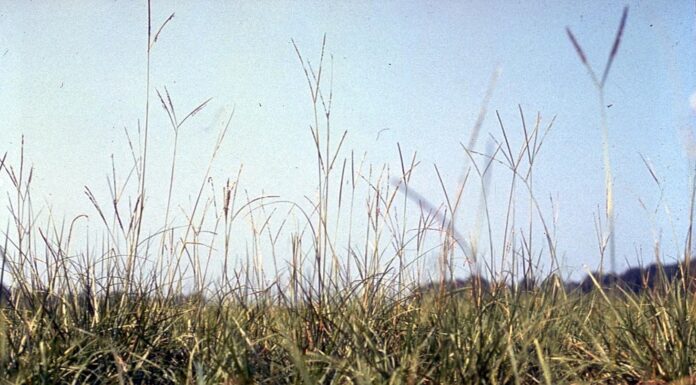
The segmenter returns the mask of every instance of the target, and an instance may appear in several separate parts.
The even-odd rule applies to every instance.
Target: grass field
[[[317,174],[317,188],[308,202],[282,202],[278,197],[247,197],[233,177],[215,193],[208,194],[209,170],[201,170],[201,183],[188,185],[195,199],[183,221],[173,223],[171,192],[175,187],[176,143],[170,170],[154,172],[147,168],[149,113],[164,112],[169,118],[174,133],[208,103],[204,102],[180,118],[166,89],[156,90],[148,82],[146,114],[125,180],[118,186],[114,170],[112,197],[101,199],[85,189],[90,216],[99,220],[101,237],[82,250],[77,239],[88,236],[74,232],[83,215],[63,221],[38,216],[31,193],[32,171],[19,148],[0,158],[0,176],[12,186],[6,210],[11,222],[3,232],[1,281],[10,286],[0,291],[0,384],[607,384],[696,384],[696,300],[689,263],[637,273],[645,282],[636,286],[609,285],[601,274],[589,276],[581,288],[563,283],[550,221],[533,195],[533,165],[554,122],[537,121],[528,127],[521,107],[522,130],[511,132],[498,117],[501,133],[497,148],[483,155],[465,147],[471,166],[471,179],[485,186],[487,170],[494,165],[512,176],[501,254],[482,259],[474,241],[462,238],[454,223],[462,205],[464,186],[448,191],[436,167],[433,177],[443,188],[444,204],[409,189],[409,179],[419,161],[401,153],[396,175],[365,173],[342,147],[346,133],[330,131],[332,92],[326,85],[324,45],[318,65],[313,67],[295,46],[312,102],[311,131],[316,150],[316,164],[306,167]],[[257,260],[259,249],[247,248],[245,260],[235,262],[235,223],[250,222],[253,245],[272,250],[274,271],[269,272]],[[613,258],[613,197],[607,144],[605,139],[606,211],[607,230],[601,232],[598,261]],[[302,227],[282,226],[269,231],[267,211],[280,202],[303,221]],[[626,20],[625,12],[606,67],[601,78],[588,67],[602,101],[604,87]],[[148,197],[148,183],[168,183],[170,194],[164,197]],[[515,223],[514,207],[526,207],[534,218],[523,224]],[[419,261],[435,252],[437,274],[427,274]],[[210,162],[214,162],[233,116],[229,116],[216,141]],[[149,26],[148,74],[151,50],[163,26]],[[466,265],[474,278],[456,281],[455,266]],[[148,212],[147,199],[162,199],[165,212]],[[680,260],[691,261],[692,240],[690,228]],[[585,65],[583,48],[568,29],[570,40]],[[363,231],[338,225],[364,223]],[[485,195],[480,201],[480,213],[488,213]],[[523,226],[529,231],[521,235],[512,230]],[[668,259],[656,248],[655,259]],[[541,257],[549,269],[539,269]],[[165,223],[151,230],[148,223]],[[606,116],[600,117],[606,133]],[[491,231],[481,224],[480,233]]]

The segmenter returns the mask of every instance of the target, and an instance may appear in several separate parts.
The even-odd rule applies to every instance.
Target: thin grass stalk
[[[615,243],[615,224],[613,178],[609,154],[609,131],[605,106],[605,85],[610,70],[618,51],[628,15],[628,6],[623,9],[622,17],[610,52],[603,73],[601,80],[599,80],[591,66],[587,60],[585,53],[572,32],[568,26],[566,32],[578,55],[582,63],[586,68],[597,91],[600,111],[600,122],[602,134],[603,150],[603,160],[605,176],[605,189],[606,204],[605,209],[608,225],[608,243],[610,258],[611,272],[616,272]]]

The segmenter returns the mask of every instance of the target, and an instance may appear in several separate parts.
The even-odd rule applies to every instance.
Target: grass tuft
[[[564,281],[556,250],[555,218],[549,219],[534,193],[534,167],[554,120],[527,119],[519,106],[520,130],[512,130],[497,112],[498,136],[492,135],[487,152],[474,148],[498,73],[494,74],[468,144],[462,145],[468,168],[452,192],[437,166],[429,177],[442,191],[444,203],[415,191],[411,177],[421,169],[416,154],[409,158],[398,144],[399,168],[369,166],[344,149],[346,131],[335,136],[331,127],[332,89],[331,60],[324,37],[316,65],[292,42],[308,88],[312,110],[309,132],[316,156],[317,187],[304,202],[289,202],[272,195],[249,197],[241,186],[241,169],[217,190],[210,171],[233,120],[233,113],[223,123],[190,206],[179,205],[184,216],[174,215],[172,191],[179,187],[176,175],[179,131],[210,103],[207,99],[182,116],[166,87],[155,92],[175,137],[169,169],[146,171],[151,90],[149,82],[151,54],[165,27],[173,24],[173,14],[153,33],[148,5],[147,96],[143,127],[136,137],[127,132],[132,161],[125,177],[112,170],[108,182],[111,196],[101,197],[85,186],[90,211],[63,222],[35,210],[31,187],[33,172],[24,159],[24,140],[14,161],[6,153],[0,161],[0,174],[10,182],[7,211],[11,220],[4,231],[1,253],[0,287],[0,384],[420,384],[696,384],[696,302],[689,237],[684,253],[686,263],[653,265],[619,274],[600,271],[575,284]],[[588,68],[602,99],[605,81],[618,49],[628,16],[626,7],[600,82],[571,30],[566,31],[582,63]],[[479,201],[477,224],[470,237],[457,226],[464,201]],[[511,180],[504,201],[496,202],[488,192],[492,169]],[[164,213],[151,212],[148,187],[165,179]],[[606,128],[604,124],[609,236],[613,239],[613,203]],[[494,245],[491,206],[504,205],[502,244]],[[103,235],[96,243],[79,226],[89,214],[96,216]],[[468,279],[457,278],[462,267],[470,270]],[[487,234],[488,245],[479,246],[479,234]],[[468,199],[472,180],[479,195]],[[148,233],[151,222],[160,224],[159,230]],[[521,224],[519,213],[526,210],[529,218]],[[244,245],[240,228],[246,228],[248,240]],[[660,180],[644,158],[654,181]],[[656,246],[656,259],[665,260]],[[607,242],[600,238],[602,254]]]

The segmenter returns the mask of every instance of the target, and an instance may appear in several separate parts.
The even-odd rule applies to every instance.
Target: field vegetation
[[[436,166],[431,177],[441,186],[444,198],[420,196],[408,183],[414,171],[421,168],[417,158],[398,150],[401,161],[391,172],[362,166],[343,146],[346,133],[331,131],[331,73],[323,41],[318,63],[313,64],[294,46],[313,109],[310,132],[316,151],[316,164],[306,167],[317,175],[317,189],[308,193],[308,202],[287,202],[276,196],[247,197],[236,176],[211,190],[210,169],[202,170],[199,185],[176,183],[177,141],[172,150],[171,169],[154,171],[148,168],[150,113],[166,113],[174,134],[207,105],[207,100],[182,116],[166,89],[154,89],[147,78],[145,116],[137,137],[129,138],[133,162],[119,179],[115,168],[109,174],[111,197],[98,197],[88,188],[84,189],[90,217],[99,219],[102,237],[88,243],[76,241],[91,236],[74,231],[84,214],[64,221],[38,215],[31,190],[33,171],[24,158],[23,147],[9,150],[0,160],[0,172],[11,187],[6,208],[10,223],[3,229],[0,304],[0,384],[424,384],[696,384],[696,298],[693,291],[692,231],[689,227],[681,256],[666,256],[656,246],[654,265],[618,277],[602,270],[606,250],[613,260],[613,201],[608,146],[604,150],[607,184],[607,231],[598,225],[598,271],[576,285],[564,281],[556,250],[553,217],[545,214],[533,192],[535,162],[555,121],[537,117],[530,122],[521,107],[519,129],[511,129],[497,116],[498,138],[492,150],[482,154],[472,148],[488,110],[486,97],[468,143],[461,147],[469,159],[469,173],[455,189],[449,189]],[[464,202],[480,202],[481,217],[487,217],[491,203],[486,200],[487,176],[494,167],[508,175],[510,182],[500,255],[486,254],[476,238],[462,237],[455,224]],[[195,198],[183,221],[173,222],[172,190],[190,187]],[[627,18],[625,11],[602,77],[588,69],[601,97]],[[234,224],[250,222],[252,245],[240,261]],[[271,230],[270,216],[278,207],[301,219],[302,226],[279,225]],[[152,48],[172,17],[157,26],[148,18],[148,77]],[[235,117],[231,114],[222,126],[210,157],[212,165]],[[150,183],[168,183],[168,197],[148,196]],[[257,259],[261,249],[270,250],[275,271],[268,271]],[[466,183],[480,183],[482,197],[464,197]],[[436,274],[427,274],[422,261],[436,253]],[[581,45],[569,29],[570,45],[587,65]],[[149,201],[163,199],[165,212],[149,212]],[[455,275],[455,266],[467,266],[470,278]],[[515,212],[527,209],[529,222],[519,223]],[[490,232],[490,220],[481,221],[480,233]]]

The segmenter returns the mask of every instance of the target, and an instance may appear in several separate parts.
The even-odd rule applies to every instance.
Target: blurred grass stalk
[[[607,59],[601,79],[597,77],[597,75],[588,61],[585,52],[568,26],[566,32],[576,51],[582,63],[586,68],[597,91],[600,110],[600,120],[602,133],[603,155],[603,159],[605,175],[605,193],[606,202],[605,211],[608,224],[608,235],[607,245],[609,248],[610,264],[611,272],[616,272],[615,228],[614,197],[613,180],[609,152],[609,131],[605,100],[605,85],[613,62],[617,54],[626,23],[628,12],[628,6],[624,7],[617,32],[615,36],[612,48]],[[603,258],[605,247],[601,247],[601,253]]]

